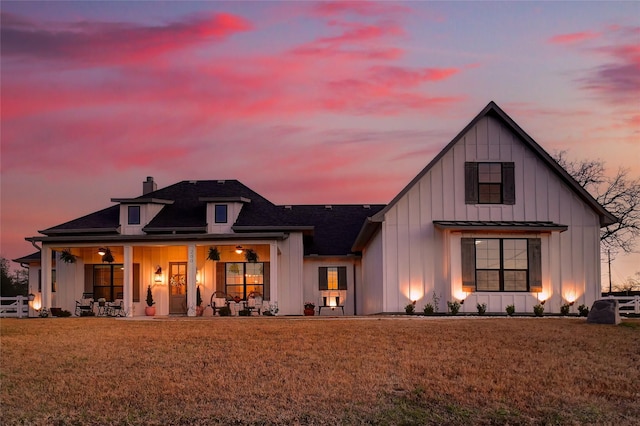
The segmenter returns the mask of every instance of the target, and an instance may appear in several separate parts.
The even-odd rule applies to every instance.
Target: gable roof
[[[147,235],[130,237],[139,240],[154,240],[174,238],[174,234],[200,240],[211,238],[229,238],[234,236],[224,235],[207,236],[207,202],[240,202],[243,206],[232,228],[237,238],[261,235],[280,235],[284,232],[303,231],[305,255],[318,255],[331,256],[348,254],[362,224],[366,218],[382,209],[385,205],[309,205],[277,206],[237,180],[201,180],[197,181],[183,181],[134,198],[114,198],[110,200],[123,204],[162,203],[162,209],[143,229]],[[48,236],[67,239],[90,235],[115,241],[129,238],[118,234],[120,205],[110,207],[38,232]]]
[[[616,223],[618,219],[597,202],[584,188],[579,185],[573,177],[563,168],[530,136],[492,100],[477,116],[454,137],[427,165],[386,207],[368,219],[363,226],[352,248],[354,250],[361,250],[364,245],[375,232],[380,223],[384,220],[384,216],[412,187],[418,183],[426,173],[445,156],[450,149],[455,145],[483,118],[489,116],[495,118],[506,126],[519,137],[524,143],[531,150],[599,216],[601,227]]]
[[[522,139],[526,146],[529,148],[565,183],[588,205],[599,215],[601,226],[606,226],[617,222],[617,218],[600,205],[592,196],[572,178],[567,171],[563,168],[532,138],[499,107],[496,103],[492,101],[446,146],[384,209],[373,217],[373,221],[380,221],[388,210],[396,203],[455,145],[462,139],[467,132],[477,124],[480,120],[486,116],[490,116],[499,120]]]

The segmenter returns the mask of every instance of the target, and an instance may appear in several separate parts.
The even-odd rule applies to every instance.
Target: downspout
[[[33,238],[25,238],[25,240],[30,242],[38,251],[42,251],[42,248],[37,245]]]

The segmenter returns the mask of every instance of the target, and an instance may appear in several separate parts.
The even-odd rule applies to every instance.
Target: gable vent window
[[[511,205],[515,204],[515,186],[514,163],[510,162],[465,162],[465,204],[502,204]]]
[[[141,223],[141,219],[140,206],[128,206],[128,224],[131,225],[138,225]]]
[[[228,212],[227,205],[215,205],[215,223],[227,223],[228,219]]]

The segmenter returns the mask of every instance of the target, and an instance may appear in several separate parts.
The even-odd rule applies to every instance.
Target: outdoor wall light
[[[243,250],[242,246],[238,245],[237,247],[236,245],[235,252],[238,254],[242,254]]]
[[[104,256],[106,253],[106,249],[102,247],[101,246],[98,250],[98,254],[101,256]]]
[[[157,283],[162,283],[163,279],[162,278],[162,268],[158,265],[156,268],[154,275],[154,282]]]
[[[35,295],[33,293],[29,293],[27,297],[28,301],[29,302],[33,302],[35,298]]]

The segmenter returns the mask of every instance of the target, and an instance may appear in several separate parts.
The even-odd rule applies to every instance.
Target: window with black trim
[[[347,290],[347,274],[345,266],[339,266],[337,267],[319,267],[319,290]]]
[[[468,292],[480,291],[511,292],[542,292],[541,275],[541,240],[537,238],[462,238],[462,271],[463,291]]]
[[[141,213],[140,206],[128,206],[128,224],[131,225],[139,225],[141,222]]]
[[[215,223],[227,223],[228,219],[228,206],[226,205],[215,205]]]
[[[122,264],[94,264],[92,272],[93,274],[93,291],[94,299],[104,298],[105,300],[110,302],[122,297],[123,293],[124,273]]]
[[[465,204],[515,204],[515,186],[514,163],[510,162],[465,162]]]
[[[265,297],[264,263],[258,262],[249,262],[245,263],[239,262],[230,262],[225,264],[225,293],[229,296],[233,298],[237,297],[242,300],[246,300],[251,293],[255,293]]]

